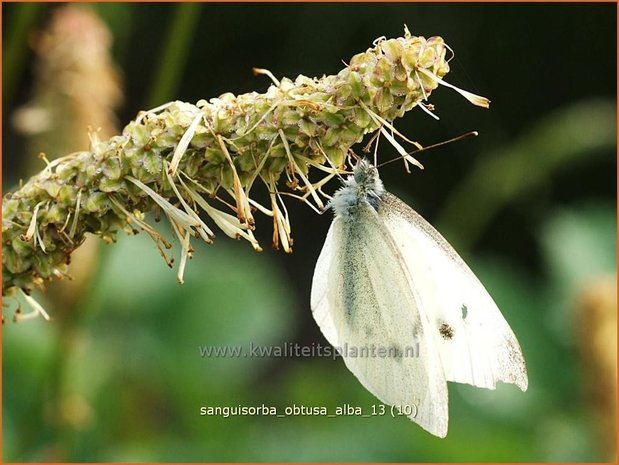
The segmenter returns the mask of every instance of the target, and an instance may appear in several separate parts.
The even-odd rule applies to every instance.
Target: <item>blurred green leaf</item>
[[[3,44],[3,80],[2,85],[3,93],[3,107],[8,108],[15,94],[16,84],[21,78],[26,59],[30,52],[27,39],[28,35],[33,32],[33,29],[40,15],[47,6],[43,3],[32,2],[32,3],[21,3],[13,14],[13,18],[7,27],[7,32]]]
[[[436,222],[440,230],[447,234],[452,231],[457,231],[459,247],[467,248],[478,239],[486,226],[502,207],[527,193],[534,191],[549,182],[558,172],[595,162],[595,157],[614,155],[616,143],[616,105],[614,101],[596,100],[579,102],[545,117],[511,145],[480,157],[479,163],[452,193]],[[462,221],[462,211],[467,211],[466,221]]]
[[[164,45],[157,71],[156,70],[147,105],[149,109],[170,100],[174,100],[174,96],[177,92],[180,80],[187,65],[190,49],[200,16],[200,10],[202,6],[200,3],[187,2],[175,4],[176,11],[171,23],[166,37],[163,43]]]
[[[616,273],[616,210],[614,206],[588,203],[577,207],[559,209],[550,218],[540,233],[543,250],[549,273],[548,286],[548,317],[546,322],[550,331],[559,343],[569,346],[575,342],[576,332],[574,316],[577,297],[584,291],[586,286],[601,278]]]
[[[597,204],[580,205],[576,208],[564,208],[556,211],[546,224],[541,233],[542,243],[545,257],[556,284],[563,289],[576,289],[592,278],[616,272],[616,240],[617,236],[616,219],[616,207]]]

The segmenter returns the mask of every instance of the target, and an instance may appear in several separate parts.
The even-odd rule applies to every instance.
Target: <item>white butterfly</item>
[[[516,337],[485,288],[445,239],[415,211],[384,189],[376,168],[367,162],[361,160],[330,202],[335,214],[314,272],[311,297],[313,315],[327,340],[341,350],[346,365],[365,387],[385,404],[401,407],[412,420],[434,435],[445,438],[448,427],[448,399],[447,380],[494,390],[498,381],[515,384],[525,392],[528,383],[524,359]],[[418,356],[414,357],[410,347],[418,346]]]

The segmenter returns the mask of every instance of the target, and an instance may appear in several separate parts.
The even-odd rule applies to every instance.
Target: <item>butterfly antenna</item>
[[[363,158],[359,156],[351,149],[348,149],[347,159],[349,166],[353,167],[363,159]],[[355,162],[357,163],[352,163]]]
[[[378,165],[377,164],[378,152],[378,147],[379,145],[381,132],[379,131],[378,130],[378,135],[375,140],[374,151],[373,158],[374,156],[374,166]]]
[[[448,140],[444,141],[421,148],[408,153],[406,154],[408,155],[418,154],[416,153],[422,152],[454,142],[473,136],[477,136],[479,132],[475,131],[469,132]],[[400,157],[395,158],[382,163],[376,167],[381,167],[392,162],[400,160],[405,157],[400,156]]]

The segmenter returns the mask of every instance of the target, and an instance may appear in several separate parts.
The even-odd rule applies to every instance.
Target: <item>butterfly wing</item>
[[[410,274],[414,287],[419,291],[422,313],[426,314],[430,324],[430,330],[439,349],[446,380],[469,384],[479,387],[494,389],[497,381],[515,384],[523,391],[527,389],[528,381],[524,360],[518,341],[495,303],[479,280],[450,245],[435,229],[410,207],[393,195],[385,193],[379,214],[394,240]]]
[[[377,214],[370,206],[360,205],[351,222],[336,217],[330,229],[316,267],[313,280],[311,302],[314,317],[328,341],[341,350],[346,365],[365,387],[385,404],[412,407],[410,418],[432,434],[442,437],[446,435],[448,422],[447,387],[434,339],[428,334],[418,308],[418,299],[394,243]]]
[[[324,336],[331,345],[335,347],[340,347],[338,335],[331,313],[331,308],[329,301],[332,291],[330,293],[330,285],[341,289],[341,275],[338,274],[340,254],[337,253],[337,248],[342,236],[342,228],[340,222],[333,221],[329,229],[322,249],[315,267],[312,283],[310,303],[313,315]]]

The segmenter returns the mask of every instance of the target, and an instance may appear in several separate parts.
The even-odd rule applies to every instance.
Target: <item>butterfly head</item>
[[[344,186],[337,191],[328,205],[334,209],[336,216],[351,219],[360,204],[368,204],[377,211],[380,204],[382,195],[385,191],[377,170],[375,166],[364,160],[360,160],[353,169],[353,174],[349,176],[344,182]]]

